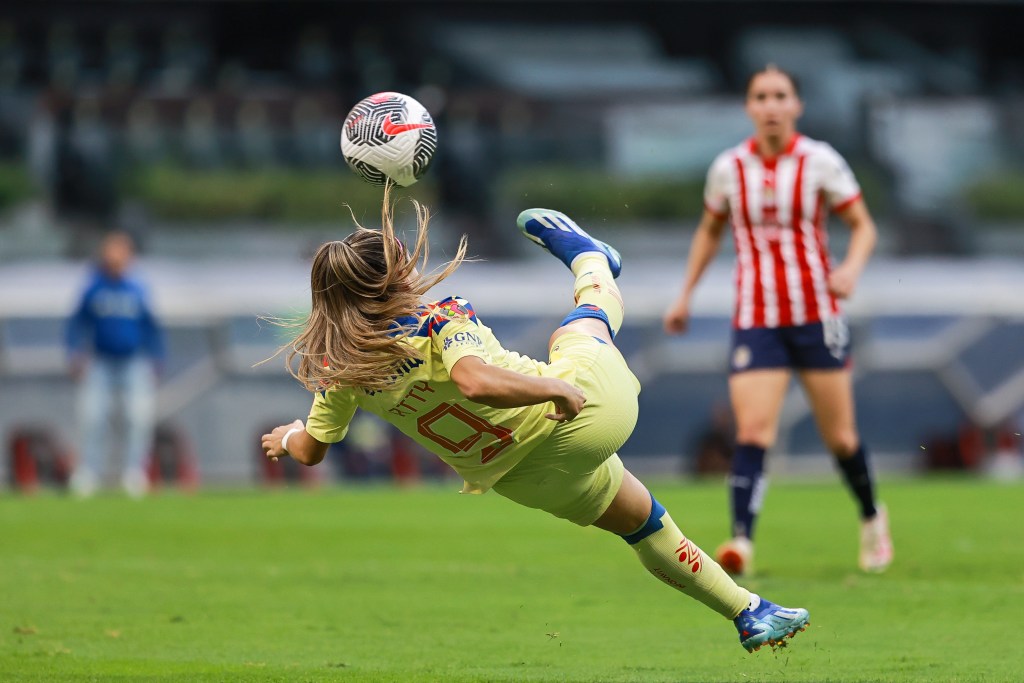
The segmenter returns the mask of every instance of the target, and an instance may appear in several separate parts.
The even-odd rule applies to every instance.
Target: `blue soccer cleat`
[[[593,238],[562,212],[539,208],[522,211],[517,220],[517,224],[525,236],[543,247],[563,262],[570,269],[574,259],[581,254],[587,252],[599,252],[607,257],[613,277],[618,278],[622,265],[620,253],[609,245]]]
[[[786,638],[794,638],[797,632],[804,631],[809,624],[809,612],[801,608],[791,609],[782,607],[762,598],[751,595],[760,603],[753,609],[744,609],[734,620],[740,639],[740,643],[748,652],[753,653],[766,644],[773,648],[787,646]]]

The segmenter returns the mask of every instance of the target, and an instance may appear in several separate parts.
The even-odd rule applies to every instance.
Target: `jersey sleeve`
[[[707,174],[704,191],[704,205],[706,209],[719,218],[724,218],[728,216],[729,210],[728,198],[729,194],[730,154],[722,154],[717,157],[710,167]]]
[[[851,169],[843,157],[834,148],[824,143],[820,157],[822,186],[828,206],[834,212],[843,210],[861,196],[861,189]]]
[[[476,356],[489,363],[494,363],[486,346],[484,336],[489,333],[478,323],[475,312],[468,301],[455,297],[451,297],[430,306],[429,332],[434,348],[440,355],[446,370],[450,373],[453,366],[465,356]]]
[[[341,441],[346,435],[357,406],[352,390],[344,389],[334,389],[316,394],[306,422],[306,432],[322,443],[335,443]]]

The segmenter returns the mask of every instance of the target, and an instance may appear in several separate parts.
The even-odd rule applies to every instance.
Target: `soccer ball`
[[[404,94],[393,92],[383,92],[369,96],[355,105],[346,117],[341,134],[340,148],[347,163],[361,178],[374,185],[384,185],[389,179],[403,187],[410,186],[423,176],[429,165],[437,146],[437,132],[429,112],[416,100]]]

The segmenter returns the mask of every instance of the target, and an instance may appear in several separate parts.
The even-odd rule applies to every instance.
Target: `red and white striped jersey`
[[[860,187],[844,159],[829,144],[796,134],[782,153],[774,159],[764,159],[758,155],[753,138],[720,154],[709,169],[704,195],[705,207],[717,216],[731,218],[737,256],[736,277],[737,294],[733,325],[738,328],[794,326],[823,320],[839,315],[838,301],[826,288],[830,265],[827,245],[826,210],[840,211],[861,197]]]

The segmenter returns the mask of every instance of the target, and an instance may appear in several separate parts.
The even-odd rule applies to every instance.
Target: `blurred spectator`
[[[142,64],[142,54],[137,44],[134,27],[124,22],[119,22],[112,25],[108,30],[106,36],[106,57],[107,81],[112,88],[119,90],[130,88],[136,85],[141,74]]]
[[[219,92],[230,96],[234,99],[244,97],[250,89],[253,74],[243,61],[239,59],[227,60],[217,71],[216,78],[216,87]]]
[[[491,169],[489,165],[498,153],[493,137],[481,121],[479,106],[470,97],[456,97],[442,114],[444,118],[440,124],[444,133],[432,172],[440,178],[442,203],[450,208],[449,219],[458,232],[466,233],[474,245],[486,256],[504,255],[513,251],[505,232],[495,230],[491,224],[490,212],[495,203]]]
[[[57,88],[45,95],[29,131],[29,164],[37,181],[47,195],[56,219],[69,230],[71,237],[71,253],[79,256],[91,233],[110,221],[116,207],[116,173],[112,134],[101,117],[100,103],[93,97],[76,101],[67,92]]]
[[[214,104],[207,98],[199,98],[192,102],[188,107],[185,113],[183,144],[186,159],[190,165],[206,168],[220,166],[223,160]]]
[[[294,61],[295,71],[306,85],[330,85],[336,76],[338,67],[336,56],[332,49],[326,28],[318,25],[313,25],[305,28],[298,40]]]
[[[166,157],[166,139],[164,130],[159,119],[159,112],[151,101],[141,100],[132,104],[127,113],[125,139],[129,158],[133,163],[150,164],[158,162]]]
[[[359,98],[373,93],[388,90],[402,90],[402,85],[396,86],[396,67],[392,58],[393,50],[388,49],[378,30],[365,24],[357,30],[351,45],[351,49],[357,74]]]
[[[275,158],[275,147],[274,132],[271,127],[266,104],[259,101],[245,101],[239,108],[236,115],[236,127],[238,151],[243,164],[253,166],[260,166],[272,163]]]
[[[0,21],[0,89],[4,90],[11,89],[17,86],[22,78],[24,67],[26,62],[24,49],[18,43],[14,25],[6,21]]]
[[[78,406],[80,425],[79,458],[71,478],[72,492],[86,497],[96,490],[108,443],[107,438],[115,404],[119,407],[119,423],[124,429],[120,435],[124,453],[121,484],[130,495],[138,498],[149,491],[149,481],[145,471],[146,459],[153,444],[154,430],[156,374],[164,354],[163,335],[150,307],[148,294],[142,283],[129,272],[135,256],[133,240],[126,233],[115,232],[107,236],[101,245],[98,266],[91,275],[67,328],[67,341],[71,372],[79,384]]]
[[[336,162],[340,157],[338,148],[339,142],[339,127],[334,119],[328,117],[319,101],[312,97],[302,97],[296,103],[291,114],[292,131],[291,136],[293,161],[301,165],[313,166],[328,165]]]
[[[191,27],[183,24],[176,24],[167,28],[162,39],[163,52],[161,62],[161,82],[164,89],[170,92],[183,92],[198,85],[209,65],[209,46],[197,39]]]
[[[27,156],[29,171],[36,183],[52,201],[53,197],[56,173],[56,152],[58,132],[58,120],[62,115],[62,110],[70,108],[69,96],[59,91],[52,91],[41,95],[27,132]]]
[[[82,52],[78,44],[74,27],[68,22],[59,22],[52,25],[49,30],[47,41],[48,74],[51,85],[60,88],[73,89],[78,83],[82,62]]]
[[[116,203],[116,174],[113,135],[109,126],[104,119],[100,101],[94,97],[85,97],[77,100],[73,110],[69,155],[66,161],[70,179],[74,184],[76,203],[71,209],[82,212],[95,221],[106,225],[113,214]]]

